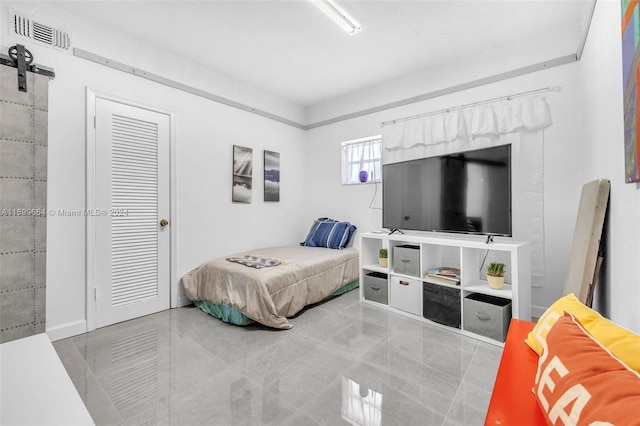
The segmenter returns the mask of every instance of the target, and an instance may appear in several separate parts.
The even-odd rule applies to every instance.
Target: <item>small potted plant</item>
[[[379,265],[386,268],[387,266],[388,268],[388,249],[384,248],[381,248],[379,251]]]
[[[504,278],[506,267],[504,263],[496,262],[491,262],[486,269],[487,273],[487,280],[490,288],[498,290],[502,289],[504,282]]]

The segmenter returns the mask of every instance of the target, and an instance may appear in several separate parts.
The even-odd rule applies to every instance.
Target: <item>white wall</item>
[[[302,221],[305,192],[304,182],[305,134],[301,130],[78,58],[22,39],[8,36],[4,27],[0,37],[2,51],[17,43],[25,44],[34,55],[36,63],[55,68],[56,78],[50,82],[49,111],[48,208],[80,210],[86,207],[85,88],[174,114],[175,172],[177,217],[171,218],[177,237],[175,244],[177,255],[171,278],[173,289],[177,289],[180,276],[206,259],[262,245],[292,244],[302,240],[310,224]],[[183,58],[174,58],[103,28],[79,20],[40,3],[19,4],[30,9],[21,13],[47,23],[65,22],[76,46],[181,82],[296,120],[303,116],[303,110],[259,90],[241,85],[203,69]],[[79,217],[49,217],[47,237],[47,331],[54,340],[86,331],[85,220]],[[254,174],[253,200],[251,204],[231,203],[232,149],[234,143],[253,148]],[[265,149],[281,153],[281,202],[265,204],[262,199],[263,153]],[[7,22],[8,5],[3,1],[1,22]]]
[[[640,332],[640,244],[640,201],[639,184],[624,184],[624,150],[623,95],[620,10],[620,1],[598,1],[580,67],[580,83],[582,95],[584,136],[585,157],[584,181],[605,177],[611,181],[611,191],[607,229],[608,243],[605,253],[606,275],[599,292],[598,307],[614,321],[636,332]]]
[[[433,68],[373,87],[359,91],[312,106],[307,110],[307,123],[315,123],[374,107],[391,103],[438,91],[503,74],[516,72],[537,65],[544,64],[575,54],[578,48],[575,44],[576,32],[583,32],[576,26],[563,27],[546,33],[542,40],[528,41],[505,40],[505,44],[500,46],[488,46],[486,50],[477,52],[472,56],[465,57],[447,65],[438,65]]]
[[[308,171],[314,178],[310,183],[309,190],[314,196],[309,199],[310,212],[320,211],[336,218],[350,221],[358,226],[360,232],[366,232],[382,226],[380,210],[367,209],[375,192],[374,184],[342,186],[340,179],[340,142],[381,133],[381,122],[403,117],[550,86],[559,86],[561,91],[544,93],[550,107],[554,123],[551,127],[545,130],[544,179],[546,281],[543,288],[532,288],[534,314],[539,314],[562,294],[567,265],[581,188],[584,180],[583,136],[582,123],[579,113],[580,103],[580,93],[577,78],[579,65],[575,62],[569,64],[409,105],[322,127],[309,131],[308,142]],[[443,87],[449,87],[459,76],[446,69],[431,73],[431,78]],[[353,99],[354,110],[364,107],[359,98],[351,96],[342,100],[346,103]],[[326,117],[330,112],[317,109],[314,114]],[[402,91],[408,91],[414,82],[409,79]],[[379,190],[375,206],[381,207],[381,194]],[[386,97],[386,88],[382,88],[380,97]]]

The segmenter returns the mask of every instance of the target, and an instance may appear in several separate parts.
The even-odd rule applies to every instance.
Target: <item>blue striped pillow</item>
[[[328,218],[319,218],[313,224],[305,240],[300,245],[312,247],[325,247],[335,249],[343,249],[348,245],[357,228],[348,222],[341,222]]]

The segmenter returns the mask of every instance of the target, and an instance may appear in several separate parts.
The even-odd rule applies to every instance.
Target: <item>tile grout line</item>
[[[122,421],[123,420],[121,415],[111,398],[105,390],[102,384],[98,379],[94,372],[88,364],[85,358],[80,350],[75,343],[72,338],[68,338],[75,352],[80,358],[82,362],[83,367],[89,372],[91,377],[98,387],[103,396],[108,400],[111,406],[118,416],[118,420]],[[89,400],[85,401],[83,397],[85,395],[80,395],[86,407]],[[67,374],[71,377],[71,376],[67,370]],[[80,394],[80,393],[76,387],[76,391]],[[76,386],[74,382],[74,387]]]
[[[228,363],[214,354],[210,352],[197,341],[191,337],[184,334],[178,329],[170,325],[169,330],[174,332],[192,344],[194,344],[198,349],[209,357],[216,361],[223,362],[227,369],[228,370],[242,377],[252,384],[259,387],[263,392],[267,392],[271,395],[275,397],[279,396],[260,383],[254,378],[242,372],[234,365]],[[300,408],[295,409],[292,405],[286,405],[292,409],[291,415],[287,417],[284,421],[291,419],[296,414],[298,413],[305,414],[300,411]],[[305,336],[298,336],[296,337],[305,338]],[[213,380],[210,378],[206,380]],[[245,389],[246,385],[242,388]]]
[[[473,361],[477,355],[479,347],[480,346],[476,346],[471,359],[461,379],[457,389],[456,388],[456,392],[453,397],[445,418],[445,422],[446,422],[448,418],[450,421],[454,421],[449,418],[449,415],[455,403],[457,397],[462,387],[470,366],[472,365]],[[457,423],[459,422],[454,422]]]
[[[271,402],[271,396],[282,397],[274,389],[267,386],[268,382],[260,381],[261,375],[250,375],[250,372],[256,370],[252,368],[246,368],[244,372],[238,370],[236,366],[230,364],[200,344],[196,339],[204,333],[211,334],[213,340],[204,344],[216,342],[215,335],[217,331],[224,331],[215,327],[209,329],[200,327],[200,322],[196,327],[191,314],[187,315],[181,315],[177,310],[176,321],[169,321],[167,315],[158,316],[153,321],[143,324],[146,326],[154,326],[170,331],[170,333],[180,337],[180,339],[173,339],[168,343],[172,349],[178,345],[183,344],[194,345],[193,348],[213,359],[223,362],[228,369],[226,371],[249,381],[250,385],[244,385],[244,388],[251,387],[255,393],[263,393],[269,396]],[[359,365],[368,366],[378,369],[376,365],[364,361],[368,354],[379,349],[380,345],[386,342],[388,344],[393,336],[400,332],[402,325],[396,327],[394,322],[390,322],[386,328],[384,336],[376,332],[375,345],[367,350],[361,355],[352,357],[347,355],[351,352],[347,349],[356,346],[340,344],[339,348],[348,348],[340,352],[341,357],[345,356],[349,359],[349,363],[343,362],[331,367],[331,377],[333,377],[328,384],[322,382],[322,394],[326,393],[330,391],[330,386],[338,384],[341,376],[348,376],[355,373],[354,379],[358,379],[359,374],[354,369]],[[454,412],[453,407],[456,402],[456,398],[462,395],[461,389],[466,378],[472,377],[475,370],[470,368],[479,356],[484,356],[484,352],[480,350],[480,345],[475,345],[472,351],[465,351],[466,356],[473,355],[467,366],[464,370],[462,377],[449,404],[442,404],[442,411],[436,411],[424,402],[421,398],[406,394],[402,387],[390,386],[399,392],[396,397],[404,400],[408,395],[411,407],[416,406],[422,406],[443,419],[441,423],[444,425],[455,425],[460,426],[458,422],[448,417]],[[278,419],[283,423],[290,424],[294,424],[296,419],[304,418],[308,418],[310,423],[315,424],[323,424],[324,415],[318,409],[317,401],[309,400],[305,400],[304,404],[294,406],[286,404],[286,402],[283,398],[280,402],[280,407],[285,408],[287,412],[291,410],[288,416]],[[118,417],[120,422],[125,422],[128,420],[123,418],[105,391],[102,384],[97,379],[94,371],[89,368],[87,364],[87,360],[83,357],[79,347],[82,341],[78,341],[78,345],[74,340],[70,340],[74,348],[73,354],[78,352],[82,358],[83,365],[91,371],[91,376],[94,380],[113,408]],[[378,324],[371,317],[367,316],[365,311],[360,317],[349,317],[350,323],[354,325],[355,331],[359,333],[356,337],[371,337],[363,327],[363,324],[367,323]],[[309,343],[333,351],[333,348],[329,348],[322,344],[322,339],[314,340],[314,338],[306,335],[290,334],[296,344]],[[392,375],[411,382],[421,386],[422,381],[418,379],[414,380],[408,379],[404,379],[405,376],[398,376],[390,369],[385,369],[381,367],[381,374],[385,375]],[[349,304],[349,307],[342,308],[334,311],[326,309],[325,315],[334,315],[339,312],[344,312],[345,309],[350,309],[359,304],[357,301],[356,304]],[[279,340],[275,344],[285,344],[290,343],[290,339]],[[262,364],[258,369],[261,373],[269,371]],[[306,365],[296,363],[298,370]],[[91,339],[93,346],[98,342]],[[416,339],[422,343],[422,339],[416,336]],[[214,321],[221,321],[212,317],[210,318]],[[446,410],[446,415],[439,414]],[[295,360],[300,359],[302,362],[303,355]],[[227,327],[238,327],[224,324]],[[257,394],[253,396],[258,398],[261,396]],[[332,397],[330,401],[334,401],[336,397]],[[348,337],[351,343],[351,333]],[[198,314],[207,315],[198,311]],[[385,387],[388,381],[385,378]],[[280,413],[284,416],[285,410]],[[475,420],[475,416],[469,419]],[[312,322],[318,324],[317,320]],[[322,327],[319,331],[325,330]],[[384,317],[380,320],[384,322]],[[191,331],[199,333],[189,333]],[[240,369],[244,364],[240,364]],[[301,410],[306,407],[306,411]],[[256,405],[254,408],[259,409]],[[368,319],[364,319],[365,315]],[[429,364],[428,360],[425,364]],[[393,393],[389,395],[397,395]]]

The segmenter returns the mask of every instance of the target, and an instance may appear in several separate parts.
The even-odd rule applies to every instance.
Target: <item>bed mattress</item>
[[[347,248],[340,250],[316,247],[296,246],[283,246],[254,250],[214,259],[204,263],[183,276],[182,281],[187,297],[192,301],[207,301],[214,304],[230,307],[253,320],[270,327],[282,329],[292,328],[286,317],[293,316],[306,306],[321,301],[342,287],[357,280],[359,276],[359,258],[357,248]],[[279,265],[259,269],[226,260],[228,257],[252,256],[277,260]]]

